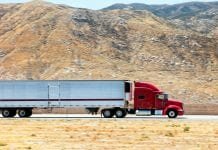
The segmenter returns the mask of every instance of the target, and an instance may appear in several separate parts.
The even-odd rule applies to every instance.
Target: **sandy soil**
[[[82,119],[76,119],[72,120],[68,119],[51,120],[41,119],[43,120],[23,119],[0,119],[0,149],[8,149],[12,150],[23,149],[53,149],[51,150],[60,149],[100,149],[98,150],[107,149],[137,149],[135,150],[144,149],[193,149],[218,149],[218,121],[195,121],[173,120],[156,120],[152,121],[138,120],[110,119],[90,119],[86,120]]]

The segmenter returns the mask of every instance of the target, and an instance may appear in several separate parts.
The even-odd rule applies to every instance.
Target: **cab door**
[[[155,103],[155,109],[159,109],[159,110],[163,109],[165,104],[164,100],[158,99],[156,96]]]
[[[156,93],[155,98],[155,109],[161,110],[161,109],[165,108],[166,102],[168,98],[165,97],[164,94],[162,94]],[[162,96],[159,96],[160,95]]]
[[[137,88],[136,86],[134,94],[134,101],[135,109],[142,109],[140,110],[147,109],[152,109],[154,105],[154,100],[152,98],[152,93],[148,90],[144,88]]]

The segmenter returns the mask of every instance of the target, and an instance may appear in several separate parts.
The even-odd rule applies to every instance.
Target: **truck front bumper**
[[[184,115],[184,110],[179,110],[178,113],[179,117],[180,116]]]

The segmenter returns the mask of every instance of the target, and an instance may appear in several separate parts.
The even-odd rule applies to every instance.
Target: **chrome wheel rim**
[[[24,111],[20,111],[20,115],[23,116],[27,115],[26,114],[26,112]]]
[[[174,117],[175,116],[175,112],[174,111],[170,111],[169,114],[169,116]]]
[[[117,110],[119,111],[116,111],[116,115],[119,117],[120,117],[124,114],[123,113],[121,110]]]
[[[108,110],[107,109],[104,113],[106,117],[107,115],[107,117],[111,115],[111,112]]]
[[[9,116],[10,112],[8,110],[4,110],[6,111],[3,111],[4,116]]]

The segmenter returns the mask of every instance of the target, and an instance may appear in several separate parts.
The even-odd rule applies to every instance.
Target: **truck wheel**
[[[118,118],[122,118],[126,116],[126,114],[125,110],[121,109],[117,109],[115,112],[115,116]]]
[[[102,111],[102,113],[105,119],[106,118],[112,118],[114,114],[113,110],[107,109],[106,109]]]
[[[24,117],[30,117],[32,114],[32,110],[30,109],[22,109],[18,110],[18,113],[19,117],[23,118]]]
[[[126,117],[126,116],[128,112],[124,110],[124,113],[123,118]]]
[[[10,117],[14,117],[16,114],[16,110],[12,109],[3,109],[2,112],[2,116],[7,118]]]
[[[175,110],[169,110],[167,113],[168,117],[171,118],[176,118],[178,114],[179,113]]]

